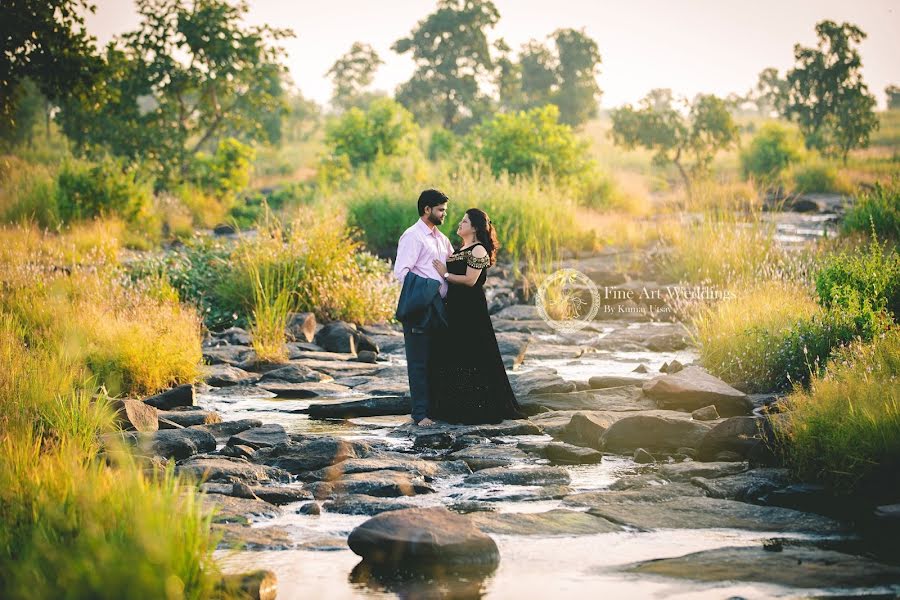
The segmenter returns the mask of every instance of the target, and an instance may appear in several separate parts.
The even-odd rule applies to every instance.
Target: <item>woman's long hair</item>
[[[484,245],[490,259],[490,264],[494,265],[496,261],[496,254],[500,247],[494,227],[488,216],[483,210],[476,208],[470,208],[466,212],[470,220],[471,225],[475,229],[477,241]]]

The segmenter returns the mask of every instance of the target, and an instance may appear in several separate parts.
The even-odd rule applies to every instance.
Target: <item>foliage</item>
[[[691,190],[691,179],[686,171],[684,161],[689,155],[693,155],[693,163],[690,167],[691,174],[695,177],[706,173],[716,153],[733,145],[738,140],[738,130],[724,101],[712,95],[699,95],[692,105],[687,119],[671,105],[671,93],[657,90],[643,99],[640,108],[636,110],[630,105],[612,111],[612,136],[616,144],[631,149],[640,146],[654,152],[653,163],[659,165],[673,164],[678,168],[689,194]]]
[[[56,174],[53,170],[45,166],[28,163],[12,156],[2,156],[0,160],[0,218],[4,222],[16,222],[31,221],[43,227],[56,227],[60,222],[57,200]]]
[[[848,194],[852,192],[852,186],[845,176],[832,164],[818,158],[811,159],[791,166],[787,171],[784,178],[796,193],[839,193]]]
[[[888,110],[900,109],[900,86],[895,85],[891,84],[885,88],[885,93],[887,97],[887,104]]]
[[[770,183],[777,181],[781,174],[787,167],[801,158],[802,154],[802,141],[795,131],[777,123],[773,122],[764,124],[753,138],[747,148],[741,152],[741,165],[745,177],[753,177]]]
[[[193,179],[195,183],[218,199],[227,207],[231,206],[237,198],[237,195],[245,189],[249,183],[251,169],[255,154],[255,150],[233,138],[225,138],[219,142],[214,155],[208,155],[202,152],[198,153],[193,168]]]
[[[842,225],[844,232],[858,232],[867,233],[871,231],[880,238],[892,240],[895,244],[900,242],[900,182],[895,180],[885,184],[876,183],[873,189],[860,194],[856,201],[849,209],[845,215]]]
[[[429,141],[427,153],[429,160],[434,161],[454,157],[460,148],[460,139],[452,132],[441,127],[437,127],[432,130]]]
[[[245,2],[235,4],[222,0],[139,0],[137,9],[142,20],[138,30],[124,34],[108,47],[105,58],[106,71],[102,85],[89,99],[72,98],[63,103],[59,118],[67,135],[81,147],[105,146],[114,154],[140,161],[160,172],[159,185],[165,185],[188,171],[195,154],[202,149],[216,146],[221,137],[236,137],[242,140],[268,139],[272,125],[265,118],[269,113],[283,109],[281,83],[283,69],[276,61],[279,52],[268,43],[285,37],[289,32],[265,27],[245,27],[240,23],[249,8]]]
[[[339,109],[346,110],[354,106],[360,107],[361,102],[364,98],[365,89],[371,84],[376,70],[383,62],[375,50],[369,45],[358,42],[354,42],[350,50],[336,61],[326,74],[332,79],[334,90],[332,96],[332,104]]]
[[[36,84],[29,78],[24,78],[18,84],[9,101],[9,107],[4,107],[1,111],[10,110],[9,115],[0,114],[0,145],[9,148],[13,148],[26,142],[30,145],[33,140],[33,131],[39,120],[43,118],[49,119],[47,100],[40,92]]]
[[[841,492],[865,495],[878,499],[896,493],[896,483],[900,477],[900,331],[896,328],[878,337],[870,344],[858,342],[836,353],[829,363],[824,375],[813,379],[808,390],[796,390],[787,400],[788,412],[785,419],[776,421],[776,431],[787,446],[786,458],[794,473],[803,479],[820,481]]]
[[[490,99],[479,89],[479,80],[489,75],[494,67],[485,30],[491,28],[499,21],[499,13],[491,0],[439,0],[436,11],[418,23],[409,36],[396,41],[391,49],[400,54],[411,53],[415,70],[410,80],[401,85],[397,93],[397,99],[414,113],[418,122],[423,124],[437,122],[447,129],[463,133],[489,111]]]
[[[875,240],[871,240],[865,251],[849,253],[844,251],[832,257],[824,264],[816,277],[816,291],[821,303],[827,307],[844,307],[847,302],[856,302],[854,295],[870,302],[875,309],[886,309],[896,320],[900,315],[900,254]]]
[[[327,125],[325,139],[326,147],[332,156],[346,156],[351,167],[371,164],[380,156],[404,155],[412,150],[416,143],[417,127],[411,114],[399,104],[389,99],[379,99],[372,102],[366,112],[356,108],[352,108],[339,118]]]
[[[797,44],[793,50],[797,65],[787,73],[788,91],[784,114],[797,122],[809,148],[815,148],[830,156],[840,156],[846,164],[849,151],[854,148],[867,146],[870,134],[879,124],[874,109],[876,102],[863,81],[861,73],[861,59],[854,44],[858,44],[867,36],[857,27],[848,23],[839,24],[826,20],[815,25],[819,46],[810,49]]]
[[[469,153],[488,163],[495,174],[505,172],[514,175],[529,174],[533,173],[543,177],[555,176],[565,181],[575,180],[587,174],[594,167],[587,155],[587,143],[577,139],[569,126],[558,123],[559,111],[553,104],[513,114],[498,114],[490,121],[484,123],[473,130],[468,139]]]
[[[777,69],[769,67],[759,73],[757,82],[753,92],[753,97],[759,113],[765,116],[780,115],[784,113],[788,91],[788,83],[786,79],[781,78]]]
[[[152,197],[152,186],[133,169],[126,168],[113,159],[107,158],[98,163],[90,163],[71,161],[63,165],[58,175],[56,200],[61,219],[66,222],[103,216],[120,216],[128,220],[135,220],[147,214]]]

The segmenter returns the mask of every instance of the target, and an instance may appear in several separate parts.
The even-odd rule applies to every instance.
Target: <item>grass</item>
[[[842,228],[845,233],[867,233],[874,232],[879,238],[900,241],[900,179],[896,179],[884,185],[876,184],[872,190],[861,194],[847,212],[842,223]]]
[[[789,411],[785,420],[776,422],[779,434],[787,444],[787,462],[799,477],[822,481],[840,491],[871,495],[872,499],[887,497],[896,492],[900,478],[900,330],[895,327],[869,344],[856,343],[838,353],[829,363],[824,376],[814,378],[808,390],[797,390],[786,400]]]

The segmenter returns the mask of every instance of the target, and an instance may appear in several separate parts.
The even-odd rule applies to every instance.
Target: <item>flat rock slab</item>
[[[260,448],[271,447],[280,444],[286,444],[291,440],[281,424],[266,424],[236,434],[229,438],[227,445],[231,446],[242,445],[247,446],[255,450]]]
[[[408,381],[405,378],[401,381],[394,381],[377,378],[376,379],[354,387],[354,392],[366,395],[379,396],[409,396],[410,394]]]
[[[352,494],[359,494],[378,497],[388,497],[411,496],[436,492],[434,488],[427,484],[424,479],[404,471],[381,470],[344,475],[340,479],[324,482],[307,483],[307,487],[318,500],[332,496]]]
[[[707,462],[685,461],[678,463],[661,465],[658,470],[659,475],[670,481],[687,482],[696,477],[711,479],[742,473],[748,469],[747,463],[729,462]]]
[[[527,460],[527,454],[509,445],[483,444],[462,449],[448,454],[447,458],[454,460],[462,460],[474,471],[496,467],[502,467],[511,465],[516,462]]]
[[[739,581],[771,583],[796,588],[855,588],[885,586],[896,586],[900,580],[900,567],[877,562],[868,558],[813,547],[786,545],[778,552],[765,551],[762,547],[727,547],[693,553],[678,557],[641,562],[627,570],[633,572],[700,581]]]
[[[407,501],[399,499],[392,499],[359,494],[339,496],[323,503],[323,508],[328,512],[351,515],[364,515],[369,516],[387,512],[415,507]]]
[[[289,356],[291,360],[315,360],[333,362],[337,361],[346,362],[355,361],[357,357],[356,354],[336,352],[329,352],[322,350],[316,351],[298,347],[289,348],[290,352]]]
[[[258,383],[261,384],[276,381],[290,383],[323,382],[331,381],[332,377],[319,371],[314,370],[304,364],[296,363],[292,363],[269,371],[261,376]]]
[[[683,447],[697,448],[706,434],[711,428],[709,424],[667,416],[641,415],[633,415],[614,422],[601,436],[601,442],[605,448],[611,451],[632,451],[638,448],[650,450],[662,450]]]
[[[236,481],[253,484],[271,481],[288,481],[290,477],[287,472],[280,469],[251,463],[243,459],[220,456],[201,455],[192,457],[178,463],[176,473],[187,475],[210,482],[221,482],[230,483]]]
[[[576,387],[574,382],[569,382],[560,377],[554,369],[546,368],[537,368],[530,371],[509,375],[510,382],[515,395],[521,402],[524,397],[534,394],[549,393],[563,393],[575,391]]]
[[[207,384],[216,387],[227,387],[236,385],[253,383],[259,379],[259,375],[244,370],[232,365],[226,364],[216,364],[212,365],[205,365],[202,369],[203,376]]]
[[[217,412],[191,408],[191,410],[182,410],[158,411],[159,429],[173,429],[218,423],[222,421],[221,417]]]
[[[485,533],[526,536],[534,535],[555,536],[589,535],[622,531],[622,527],[606,520],[583,512],[561,509],[540,513],[474,513],[469,517],[475,525]]]
[[[305,399],[327,397],[336,397],[345,396],[351,393],[351,388],[329,382],[313,382],[293,383],[277,380],[268,380],[270,381],[260,382],[255,385],[267,391],[275,394],[278,398],[297,399]]]
[[[435,565],[463,568],[467,567],[491,570],[499,563],[500,555],[496,544],[492,538],[475,527],[467,517],[454,513],[442,507],[432,508],[416,508],[387,512],[375,516],[353,530],[348,538],[348,544],[352,551],[372,564],[391,567],[413,567],[417,565]]]
[[[409,415],[411,410],[411,399],[407,396],[383,396],[359,400],[331,403],[313,404],[309,406],[308,413],[311,419],[342,419],[358,417],[397,415]]]
[[[629,386],[639,386],[646,382],[646,378],[631,377],[627,376],[605,375],[590,377],[588,382],[591,388],[596,389],[603,389],[612,387]]]
[[[547,459],[556,464],[595,464],[602,461],[602,453],[596,450],[589,448],[561,442],[553,442],[541,444],[526,444],[520,443],[518,447],[526,452],[534,454]]]
[[[564,393],[535,394],[524,397],[519,397],[520,404],[526,413],[532,413],[542,407],[551,410],[598,411],[612,411],[621,412],[653,410],[657,408],[656,403],[644,396],[639,388],[634,386],[623,386],[603,389],[575,391]]]
[[[296,545],[287,531],[277,526],[262,527],[252,527],[235,523],[217,523],[212,526],[213,531],[221,534],[219,549],[236,549],[254,551],[285,550],[292,549]]]
[[[371,446],[365,442],[343,439],[332,436],[310,436],[300,440],[268,448],[262,448],[253,455],[254,462],[280,468],[294,475],[307,471],[312,471],[324,468],[338,463],[350,458],[363,458],[371,454]]]
[[[749,415],[753,407],[748,396],[697,366],[689,366],[675,373],[658,376],[643,384],[643,392],[655,400],[662,409],[681,409],[691,411],[713,404],[721,416]]]
[[[800,532],[828,535],[842,532],[845,528],[839,523],[824,516],[781,508],[759,506],[734,501],[702,497],[685,497],[656,503],[611,504],[590,508],[590,513],[621,524],[648,530],[665,528],[686,529],[724,528],[757,531]]]
[[[611,504],[619,504],[652,502],[661,502],[682,497],[697,497],[704,496],[704,491],[694,485],[683,483],[674,483],[672,484],[650,486],[638,489],[583,492],[565,496],[562,500],[563,504],[578,506],[595,506]]]
[[[241,419],[233,421],[225,421],[198,426],[196,428],[206,430],[215,438],[217,442],[222,442],[226,441],[232,436],[243,431],[256,427],[260,427],[263,421],[256,419]]]
[[[161,430],[150,433],[142,433],[138,435],[139,452],[149,455],[180,460],[196,454],[213,451],[216,447],[216,440],[208,431],[191,428],[173,429]]]
[[[256,520],[273,518],[281,514],[282,510],[278,507],[262,500],[241,498],[228,495],[214,494],[203,494],[201,498],[201,507],[204,512],[214,512],[212,520],[215,523],[230,523],[247,524]]]
[[[532,467],[511,469],[506,467],[497,467],[480,470],[466,477],[464,481],[464,485],[474,485],[493,484],[530,486],[539,485],[569,485],[570,477],[566,469],[559,467]]]
[[[397,437],[415,436],[415,445],[423,447],[436,447],[423,441],[431,436],[450,436],[446,439],[454,439],[465,436],[492,438],[507,436],[534,435],[540,435],[544,432],[539,425],[529,420],[507,420],[497,424],[473,425],[461,425],[439,422],[432,426],[422,427],[408,423],[394,429],[390,435]]]
[[[269,486],[257,485],[247,486],[251,492],[258,498],[266,502],[276,505],[282,505],[305,500],[313,500],[312,494],[307,491],[297,487],[282,486],[274,485]],[[200,486],[202,492],[242,497],[238,491],[232,484],[224,483],[205,483]]]
[[[787,469],[773,468],[759,468],[732,475],[710,479],[702,477],[695,477],[690,480],[692,484],[702,489],[708,497],[754,502],[758,501],[764,496],[774,490],[784,488],[793,481]]]
[[[309,368],[329,375],[334,378],[355,375],[367,375],[369,376],[377,374],[383,367],[373,364],[358,362],[355,359],[351,361],[337,360],[305,359],[299,363]]]
[[[204,348],[202,352],[204,361],[211,365],[223,364],[232,366],[236,366],[243,363],[252,357],[255,357],[255,353],[250,346],[230,345],[210,348]]]
[[[335,465],[322,469],[301,474],[299,478],[305,481],[330,481],[339,479],[345,475],[378,471],[400,471],[409,473],[429,480],[438,477],[457,474],[468,475],[471,471],[464,461],[432,461],[422,460],[410,455],[395,453],[386,453],[368,458],[348,459]]]

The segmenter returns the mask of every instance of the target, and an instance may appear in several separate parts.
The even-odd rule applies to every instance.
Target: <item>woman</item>
[[[487,269],[494,264],[499,246],[493,226],[485,212],[475,207],[467,210],[457,230],[463,244],[447,258],[446,264],[435,259],[434,266],[448,282],[447,311],[449,326],[444,334],[436,339],[429,382],[431,403],[429,411],[432,417],[446,422],[471,424],[498,423],[505,419],[524,418],[510,386],[488,311],[483,288]]]

